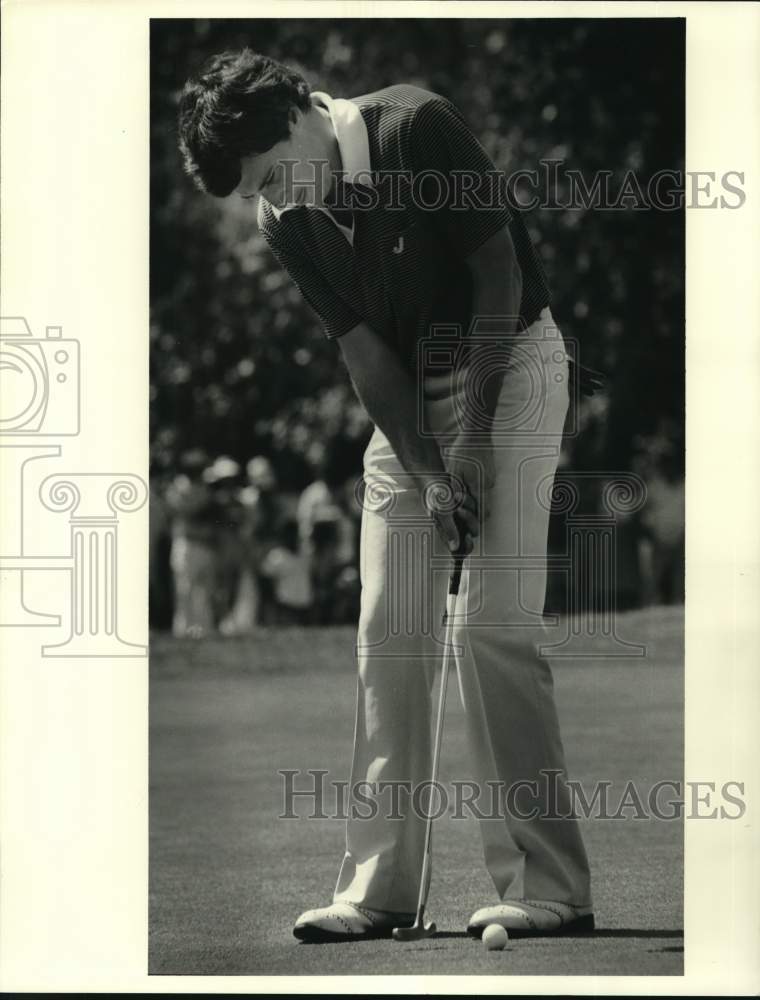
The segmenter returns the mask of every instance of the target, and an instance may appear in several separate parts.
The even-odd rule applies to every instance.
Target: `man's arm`
[[[483,321],[493,317],[493,325],[484,324],[484,330],[495,335],[472,344],[468,357],[472,370],[493,372],[484,380],[464,380],[466,400],[461,419],[461,429],[448,462],[450,471],[464,480],[476,502],[477,510],[488,516],[489,510],[487,491],[494,485],[494,466],[492,452],[487,434],[492,423],[504,375],[504,360],[505,342],[495,334],[509,335],[515,331],[520,311],[522,278],[509,230],[504,226],[466,258],[473,280],[472,316]],[[473,470],[472,461],[476,456],[479,464],[480,476]],[[469,456],[470,461],[459,461]],[[478,398],[473,397],[477,388]]]
[[[494,178],[499,176],[494,163],[471,131],[459,110],[445,98],[436,94],[418,109],[410,135],[410,161],[415,172],[431,171],[453,177],[456,171],[468,175],[473,183],[473,199],[465,211],[453,200],[434,212],[434,220],[441,239],[455,254],[463,256],[473,274],[473,317],[519,317],[522,277],[508,227],[513,219],[511,207],[494,198]],[[493,350],[498,341],[494,340],[491,346],[472,344],[471,359],[477,362],[478,377],[492,370],[492,376],[477,379],[478,385],[465,386],[465,392],[473,396],[465,411],[462,432],[455,447],[447,456],[448,467],[465,481],[483,511],[487,515],[487,489],[493,482],[493,459],[488,445],[490,428],[503,379],[504,344]],[[488,332],[509,334],[513,331],[502,321],[499,326],[485,325]],[[473,469],[472,460],[480,462],[480,475]]]
[[[459,532],[452,513],[436,513],[433,503],[436,484],[451,483],[450,478],[435,439],[419,433],[417,387],[412,376],[403,366],[395,353],[369,325],[362,322],[338,339],[355,390],[371,419],[387,437],[405,471],[409,473],[423,497],[441,533],[453,551],[459,545]],[[467,551],[471,550],[471,539],[480,532],[472,498],[463,497],[457,516],[469,536]]]
[[[362,318],[334,290],[315,266],[306,248],[301,246],[293,233],[288,234],[287,224],[282,222],[271,228],[268,224],[266,210],[259,205],[259,228],[276,260],[287,273],[300,291],[304,299],[318,316],[328,339],[338,338],[354,327]]]
[[[474,318],[495,319],[496,327],[488,332],[507,335],[515,332],[520,312],[522,289],[522,276],[509,230],[505,227],[498,231],[467,258],[473,280],[473,293],[472,314]],[[492,420],[504,372],[502,364],[495,378],[489,378],[486,387],[485,406]],[[492,345],[487,343],[482,345],[475,345],[472,357],[480,358],[479,352],[492,351]],[[494,338],[494,342],[500,344],[493,361],[503,361],[505,343]]]

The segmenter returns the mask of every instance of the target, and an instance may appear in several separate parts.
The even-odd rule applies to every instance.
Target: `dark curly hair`
[[[196,76],[187,80],[179,100],[178,117],[178,142],[184,169],[200,190],[222,198],[233,192],[242,179],[241,157],[263,153],[290,136],[289,113],[294,106],[306,112],[310,107],[310,88],[303,75],[272,59],[245,48],[239,51],[225,51],[208,59]]]

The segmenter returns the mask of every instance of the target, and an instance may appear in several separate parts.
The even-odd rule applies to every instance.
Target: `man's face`
[[[272,204],[280,208],[288,204],[321,204],[320,191],[323,198],[330,190],[332,178],[327,162],[328,157],[322,132],[319,127],[322,119],[314,118],[315,112],[308,116],[295,109],[291,114],[291,132],[289,138],[280,142],[264,153],[245,157],[241,160],[242,178],[236,190],[241,197],[246,199],[261,195]]]

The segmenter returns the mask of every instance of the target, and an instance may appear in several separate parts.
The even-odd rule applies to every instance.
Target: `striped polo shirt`
[[[351,100],[335,99],[320,91],[310,95],[330,113],[344,168],[338,187],[340,210],[293,204],[279,208],[259,197],[258,225],[273,253],[315,311],[329,340],[341,337],[363,320],[385,339],[410,371],[416,372],[420,340],[430,335],[432,326],[457,326],[466,333],[472,316],[472,278],[465,258],[506,225],[510,231],[522,277],[521,320],[528,326],[551,300],[544,275],[520,211],[510,197],[503,178],[454,106],[446,98],[412,85],[395,85]]]

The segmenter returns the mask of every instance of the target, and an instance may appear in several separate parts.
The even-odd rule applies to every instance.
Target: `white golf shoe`
[[[594,931],[594,915],[591,907],[578,907],[559,902],[538,900],[512,900],[479,909],[471,916],[467,930],[470,935],[480,938],[487,925],[498,924],[504,927],[511,937],[540,936],[585,933]]]
[[[294,936],[301,941],[310,942],[331,942],[387,938],[391,936],[393,928],[399,926],[411,926],[414,922],[415,914],[374,910],[357,904],[345,902],[335,902],[328,906],[306,911],[297,920],[293,929]]]

